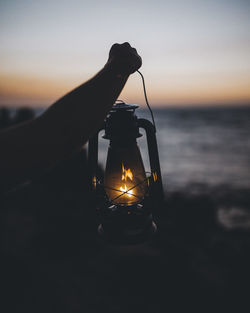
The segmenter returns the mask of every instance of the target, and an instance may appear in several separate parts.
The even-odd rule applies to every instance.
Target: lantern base
[[[122,234],[112,233],[108,230],[106,229],[104,230],[103,226],[101,223],[98,227],[97,232],[98,230],[98,234],[103,240],[116,244],[136,244],[144,242],[150,240],[154,235],[157,231],[157,226],[153,220],[149,228],[138,233],[132,233]]]
[[[113,243],[122,244],[134,244],[143,242],[151,239],[153,235],[157,232],[157,227],[155,223],[152,218],[152,214],[141,211],[141,208],[137,209],[136,207],[132,208],[118,208],[112,214],[109,209],[105,209],[108,211],[104,215],[101,223],[98,227],[98,233],[101,238],[105,240]]]

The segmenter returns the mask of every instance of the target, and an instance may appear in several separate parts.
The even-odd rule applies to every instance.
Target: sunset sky
[[[0,105],[17,106],[25,105],[34,106],[50,105],[58,98],[95,74],[106,62],[110,46],[116,42],[121,43],[128,40],[137,49],[144,60],[141,70],[145,77],[150,102],[156,106],[217,105],[250,104],[250,0],[206,0],[144,1],[129,0],[125,1],[66,0],[0,0]],[[144,103],[141,81],[138,74],[133,74],[129,80],[120,98],[129,103]]]

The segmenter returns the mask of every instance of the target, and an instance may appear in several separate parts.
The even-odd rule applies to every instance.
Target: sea
[[[156,133],[164,190],[169,192],[183,190],[188,190],[199,187],[209,189],[224,186],[235,189],[250,189],[250,106],[248,107],[229,107],[181,108],[171,108],[153,109],[153,111],[157,132]],[[145,133],[141,130],[143,136],[137,140],[140,148],[146,172],[150,172],[149,160],[147,143]],[[108,145],[108,141],[99,136],[99,162],[105,169]],[[152,121],[149,110],[144,108],[137,108],[136,115],[140,118],[145,118]],[[40,115],[45,109],[41,108],[35,111],[36,115]],[[16,110],[12,109],[10,113],[11,117],[15,116]]]
[[[190,190],[191,186],[210,189],[210,190],[219,186],[226,186],[230,188],[239,188],[250,189],[250,107],[238,108],[214,108],[175,108],[153,109],[154,117],[157,131],[156,134],[164,189],[169,192],[181,190]],[[143,136],[137,140],[142,154],[146,171],[150,171],[146,137],[142,130]],[[105,165],[107,146],[107,140],[100,139],[100,148],[99,157],[101,164]],[[146,118],[152,120],[148,109],[137,109],[136,113],[138,117]]]

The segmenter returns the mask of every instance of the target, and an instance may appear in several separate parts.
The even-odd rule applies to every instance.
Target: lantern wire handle
[[[156,132],[155,120],[154,119],[153,113],[148,101],[146,90],[145,82],[143,74],[138,70],[137,71],[140,75],[142,79],[144,94],[146,103],[150,112],[152,119],[155,131]]]

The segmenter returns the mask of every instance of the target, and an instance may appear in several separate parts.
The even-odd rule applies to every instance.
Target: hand
[[[118,75],[129,75],[133,73],[138,70],[141,66],[142,64],[142,60],[140,56],[138,54],[135,48],[132,48],[129,43],[126,42],[122,44],[117,44],[117,43],[112,46],[109,53],[109,58],[107,64],[105,65],[109,67]]]

